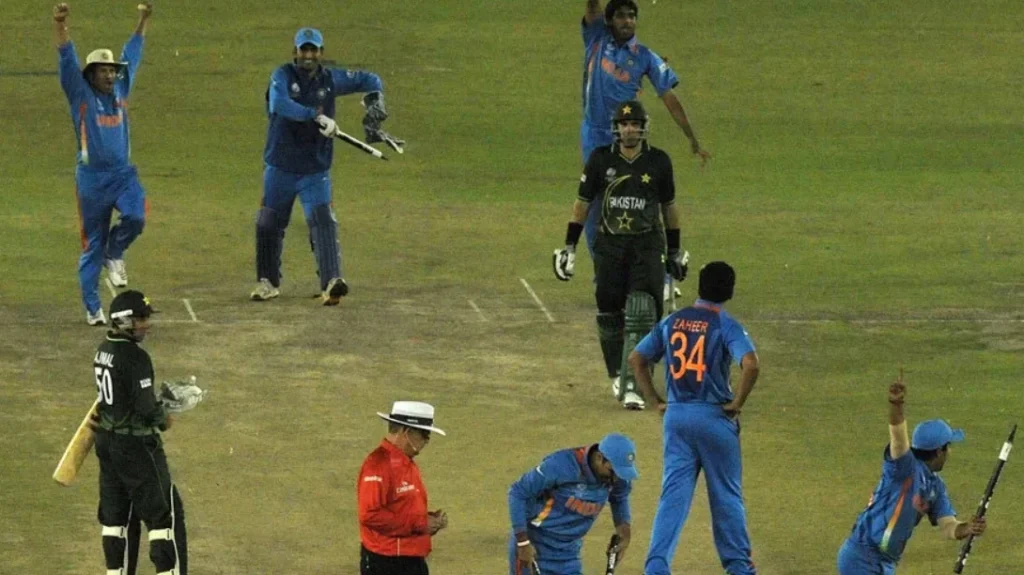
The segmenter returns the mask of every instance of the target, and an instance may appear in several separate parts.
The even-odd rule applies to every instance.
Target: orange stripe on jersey
[[[79,110],[80,121],[79,126],[80,147],[82,154],[82,158],[83,164],[88,164],[88,143],[85,119],[87,110],[87,102],[81,102]]]
[[[84,221],[82,213],[82,204],[77,184],[76,181],[75,189],[76,203],[79,221],[80,235],[80,239],[83,251],[88,248],[87,236],[84,227]]]
[[[531,523],[534,527],[539,527],[542,523],[550,514],[552,510],[555,500],[554,496],[547,499],[547,500],[543,509]]]
[[[881,551],[886,552],[888,548],[889,540],[898,520],[907,495],[913,483],[913,477],[908,477],[903,483],[898,501],[895,507],[895,510],[888,524],[881,541],[880,546]]]

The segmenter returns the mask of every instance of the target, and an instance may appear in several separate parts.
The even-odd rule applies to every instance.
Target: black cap
[[[112,321],[123,320],[131,318],[143,318],[148,317],[155,312],[148,299],[142,292],[135,290],[128,290],[117,295],[110,304],[109,314]]]
[[[735,270],[724,261],[713,261],[701,268],[699,278],[699,287],[698,291],[700,298],[717,303],[723,303],[733,297],[736,278]]]

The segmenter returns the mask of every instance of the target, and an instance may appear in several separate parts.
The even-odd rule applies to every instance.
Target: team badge
[[[346,76],[350,79],[353,79],[355,76],[355,72],[350,70],[346,72]]]
[[[318,99],[322,100],[324,99],[326,95],[326,91],[322,88],[321,88],[317,91],[317,95]]]
[[[293,93],[297,94],[300,92],[300,88],[298,84],[299,83],[293,83],[290,88]]]
[[[634,65],[634,61],[632,59],[628,59],[630,60],[627,60],[627,65],[631,67]]]
[[[613,168],[608,168],[606,172],[606,176],[609,178],[614,178],[616,174],[616,170]]]
[[[627,456],[627,460],[629,463],[633,463],[635,459],[635,454],[631,452]]]

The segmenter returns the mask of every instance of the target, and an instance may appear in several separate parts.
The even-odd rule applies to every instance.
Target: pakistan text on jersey
[[[98,351],[95,356],[94,363],[110,368],[114,368],[113,363],[114,355],[110,353]]]
[[[609,208],[626,209],[632,209],[643,210],[646,205],[646,199],[629,196],[624,196],[620,197],[613,197],[609,198]]]
[[[693,333],[707,333],[708,322],[700,320],[696,320],[677,318],[674,322],[672,329],[676,331],[685,331]]]

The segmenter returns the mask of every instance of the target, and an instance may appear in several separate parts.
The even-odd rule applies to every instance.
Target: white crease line
[[[528,283],[524,278],[520,278],[520,281],[525,288],[529,293],[547,318],[549,322],[554,323],[555,320],[551,314]]]
[[[481,321],[488,322],[487,318],[484,315],[481,310],[473,300],[467,300],[470,306],[479,316]]]
[[[198,323],[198,320],[188,299],[182,299],[183,302],[193,322]]]
[[[1024,318],[965,318],[961,319],[955,318],[907,318],[897,319],[892,319],[756,319],[742,320],[745,323],[782,324],[798,325],[846,324],[885,325],[916,324],[970,324],[974,323],[991,324],[1013,324],[1024,323]]]
[[[106,285],[107,285],[112,296],[115,297],[117,296],[117,292],[111,281],[110,282],[109,278],[105,280]]]

